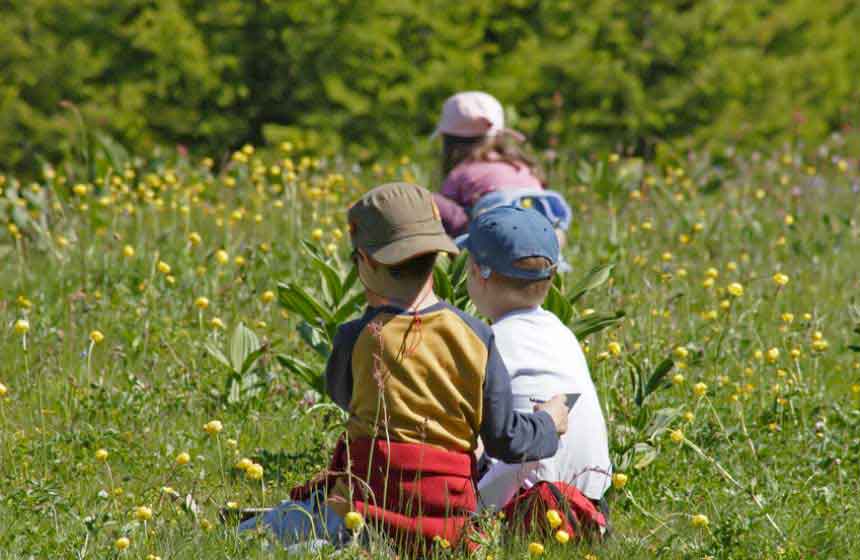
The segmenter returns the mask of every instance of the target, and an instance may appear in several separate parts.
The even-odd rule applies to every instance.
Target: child
[[[498,349],[510,374],[515,410],[531,410],[532,402],[546,400],[552,393],[579,394],[569,413],[569,431],[561,439],[557,453],[553,457],[535,462],[516,463],[493,460],[478,484],[481,506],[489,508],[502,508],[521,491],[541,481],[562,482],[575,486],[606,514],[605,504],[600,502],[612,479],[606,426],[584,356],[574,335],[558,318],[540,307],[548,293],[559,258],[559,246],[551,224],[540,212],[509,206],[492,209],[478,216],[471,224],[464,245],[470,252],[468,291],[479,312],[491,319]]]
[[[504,127],[504,111],[498,100],[484,92],[471,91],[459,93],[449,98],[444,104],[441,118],[434,134],[441,134],[443,142],[442,171],[445,178],[440,194],[435,194],[435,201],[440,209],[445,229],[453,238],[466,232],[472,209],[484,195],[501,190],[523,190],[535,193],[544,189],[544,178],[535,161],[524,153],[518,145],[525,138],[519,133]]]
[[[558,445],[558,434],[565,431],[568,412],[562,395],[536,407],[536,412],[514,412],[509,376],[495,347],[491,330],[478,320],[437,299],[433,291],[432,274],[437,252],[458,252],[445,232],[429,191],[411,184],[391,183],[372,189],[347,212],[358,275],[366,289],[368,307],[362,317],[339,327],[326,371],[327,391],[334,402],[349,412],[346,440],[339,442],[328,475],[292,492],[292,499],[261,518],[246,521],[239,529],[252,529],[259,523],[270,527],[286,544],[310,540],[315,534],[339,545],[347,539],[344,517],[358,513],[391,537],[401,550],[420,551],[438,538],[456,544],[476,507],[474,451],[479,434],[489,455],[511,462],[530,461],[554,455]]]

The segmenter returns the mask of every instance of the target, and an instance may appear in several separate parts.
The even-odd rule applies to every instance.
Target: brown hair
[[[438,253],[433,252],[416,256],[396,265],[388,266],[388,271],[391,276],[399,280],[410,282],[423,283],[433,271],[436,261]]]
[[[542,304],[550,289],[555,271],[553,272],[549,278],[540,280],[529,280],[510,277],[492,272],[491,279],[494,283],[503,293],[503,297],[519,307],[528,307]],[[527,257],[514,262],[514,267],[523,270],[543,270],[552,266],[551,262],[543,257]]]
[[[514,139],[504,132],[493,136],[462,137],[443,134],[442,172],[444,178],[459,164],[468,161],[501,161],[516,167],[525,166],[544,184],[545,177],[535,158]]]

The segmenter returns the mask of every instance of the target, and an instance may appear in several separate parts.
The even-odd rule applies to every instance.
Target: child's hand
[[[535,406],[533,411],[547,411],[552,418],[559,435],[563,435],[567,431],[569,410],[566,404],[566,395],[560,393],[548,401]]]

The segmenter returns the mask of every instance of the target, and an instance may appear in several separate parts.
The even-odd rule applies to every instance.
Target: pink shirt
[[[468,210],[482,197],[488,193],[504,189],[539,189],[544,187],[539,179],[533,175],[529,167],[524,164],[514,165],[504,161],[468,161],[462,163],[453,169],[444,181],[441,192],[442,198],[438,196],[436,198],[446,230],[451,235],[458,235],[464,232],[468,223]]]

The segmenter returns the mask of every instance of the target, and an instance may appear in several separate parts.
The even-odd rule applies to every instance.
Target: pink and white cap
[[[441,134],[463,137],[494,136],[504,132],[511,134],[520,141],[525,140],[521,133],[504,128],[504,110],[500,102],[490,94],[478,91],[471,91],[457,93],[446,100],[443,106],[442,115],[433,136]]]

